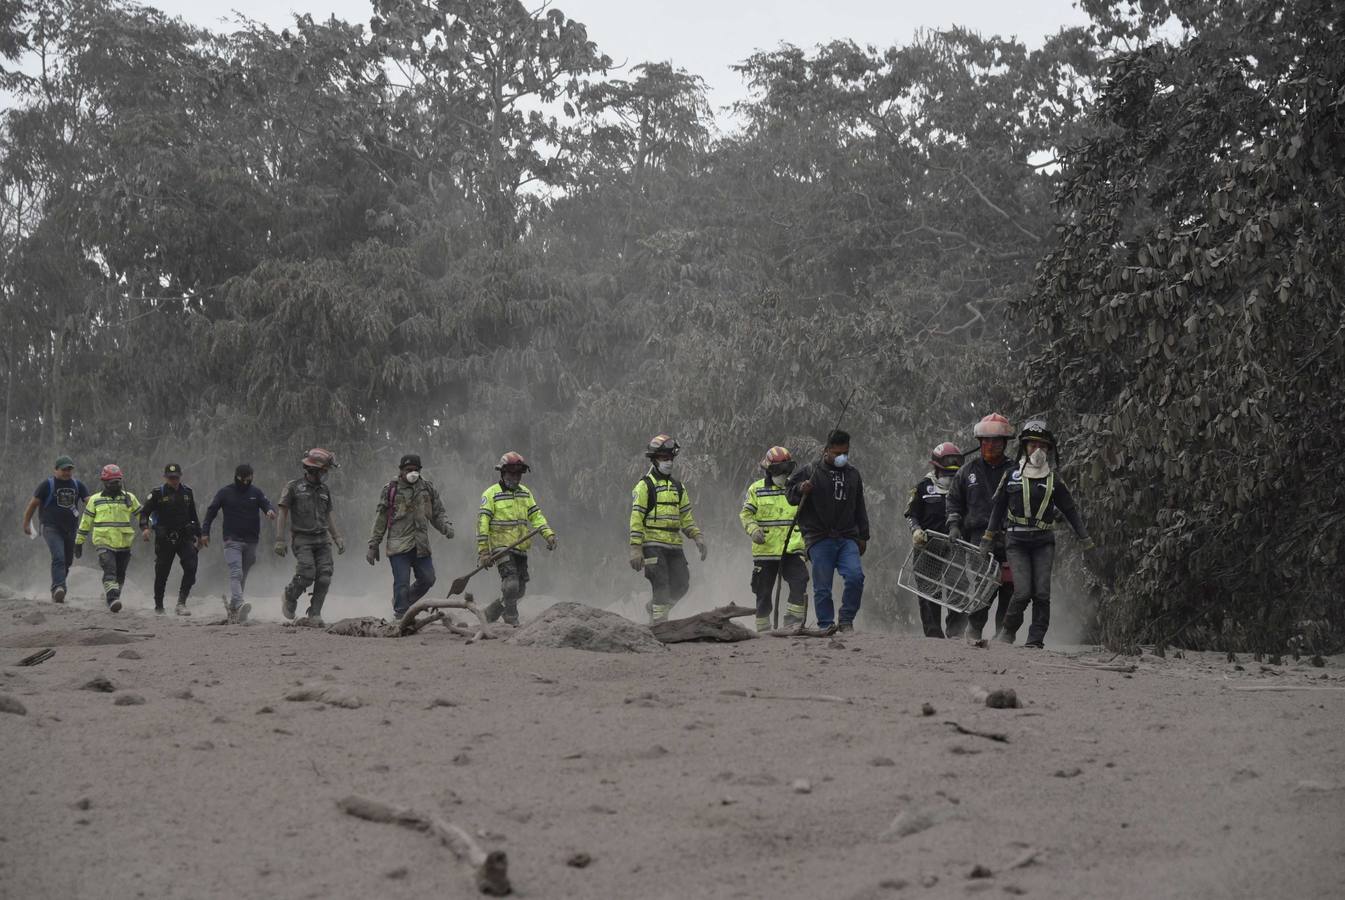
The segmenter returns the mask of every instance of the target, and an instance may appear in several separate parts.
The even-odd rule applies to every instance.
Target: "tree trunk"
[[[732,642],[756,638],[755,633],[732,622],[733,618],[755,614],[755,610],[751,608],[729,605],[690,617],[670,620],[652,625],[651,630],[657,640],[663,643],[698,641]]]

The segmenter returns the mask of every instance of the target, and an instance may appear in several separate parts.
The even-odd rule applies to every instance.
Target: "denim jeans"
[[[852,624],[860,608],[864,583],[864,576],[860,559],[858,544],[855,540],[842,538],[829,538],[815,542],[808,551],[812,569],[814,604],[819,627],[825,628],[833,624],[832,584],[835,573],[839,570],[844,586],[839,619],[839,624]]]
[[[50,553],[51,559],[51,589],[65,586],[69,569],[74,557],[75,531],[68,532],[50,525],[42,527],[42,534]]]
[[[401,618],[411,606],[425,595],[437,580],[431,556],[417,556],[413,550],[404,553],[387,556],[393,575],[393,610],[396,617]],[[413,570],[415,575],[415,584],[411,585],[411,577]]]
[[[236,610],[242,606],[247,577],[250,569],[255,563],[257,555],[257,543],[226,539],[224,543],[224,557],[229,576],[230,596],[230,607]]]

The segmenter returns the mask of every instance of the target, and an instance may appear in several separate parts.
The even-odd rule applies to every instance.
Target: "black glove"
[[[959,525],[954,524],[949,527],[948,534],[951,541],[956,542],[962,540],[962,531]]]

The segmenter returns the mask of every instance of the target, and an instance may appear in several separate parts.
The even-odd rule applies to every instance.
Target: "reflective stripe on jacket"
[[[765,543],[751,543],[753,559],[780,559],[786,535],[797,514],[797,507],[788,503],[785,487],[777,487],[766,478],[761,478],[748,487],[740,515],[740,521],[749,536],[755,527],[760,527],[766,535]],[[805,551],[802,531],[795,526],[789,538],[788,554],[801,554]]]
[[[132,548],[137,531],[133,521],[142,506],[134,494],[124,490],[116,496],[105,496],[101,491],[88,498],[84,512],[79,524],[76,543],[83,544],[88,540],[96,547],[120,550]]]
[[[690,497],[684,486],[670,477],[662,475],[653,468],[637,483],[632,492],[632,503],[629,521],[630,545],[635,546],[648,545],[679,549],[683,543],[683,534],[695,540],[702,534],[695,522]],[[654,495],[651,500],[651,485]]]
[[[490,552],[510,546],[534,528],[539,528],[544,539],[554,534],[529,488],[521,483],[515,488],[511,489],[498,482],[483,491],[477,525],[477,549]],[[530,538],[515,548],[518,552],[528,552],[532,542]]]

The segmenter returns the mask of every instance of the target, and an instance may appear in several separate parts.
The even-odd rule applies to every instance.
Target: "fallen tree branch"
[[[471,865],[477,888],[481,893],[494,896],[505,896],[513,891],[507,875],[507,855],[502,851],[486,852],[463,828],[433,815],[423,815],[412,810],[357,795],[350,795],[337,801],[338,808],[351,816],[375,822],[399,825],[435,835],[461,861]]]
[[[1009,739],[1007,735],[1002,733],[981,731],[967,728],[953,721],[945,721],[943,724],[951,726],[959,733],[964,735],[981,737],[994,741],[1004,743],[1008,743]]]
[[[756,638],[755,633],[732,622],[732,619],[755,614],[755,609],[734,605],[728,605],[692,616],[655,623],[651,627],[651,631],[656,639],[665,644],[692,641],[708,641],[731,642]]]
[[[22,659],[16,665],[25,667],[38,665],[50,659],[56,654],[53,648],[45,648]]]
[[[1048,667],[1127,673],[1132,673],[1138,671],[1138,666],[1134,664],[1117,664],[1095,663],[1097,664],[1079,662],[1075,663],[1054,663],[1035,660],[1030,660],[1035,664]]]
[[[1224,685],[1228,690],[1248,692],[1277,692],[1300,691],[1325,692],[1340,692],[1345,691],[1345,687],[1270,684],[1260,685],[1230,685]]]
[[[403,616],[399,623],[399,628],[403,634],[412,634],[423,626],[416,623],[416,617],[422,612],[428,610],[461,609],[470,612],[476,616],[479,622],[479,627],[469,639],[469,644],[481,639],[487,639],[495,637],[484,614],[475,604],[471,594],[466,594],[463,600],[423,598],[415,603]],[[462,633],[457,626],[449,625],[450,630],[456,633]]]
[[[797,695],[750,693],[747,695],[754,699],[780,700],[791,701],[816,701],[852,704],[853,700],[836,695],[816,694],[803,694]]]

